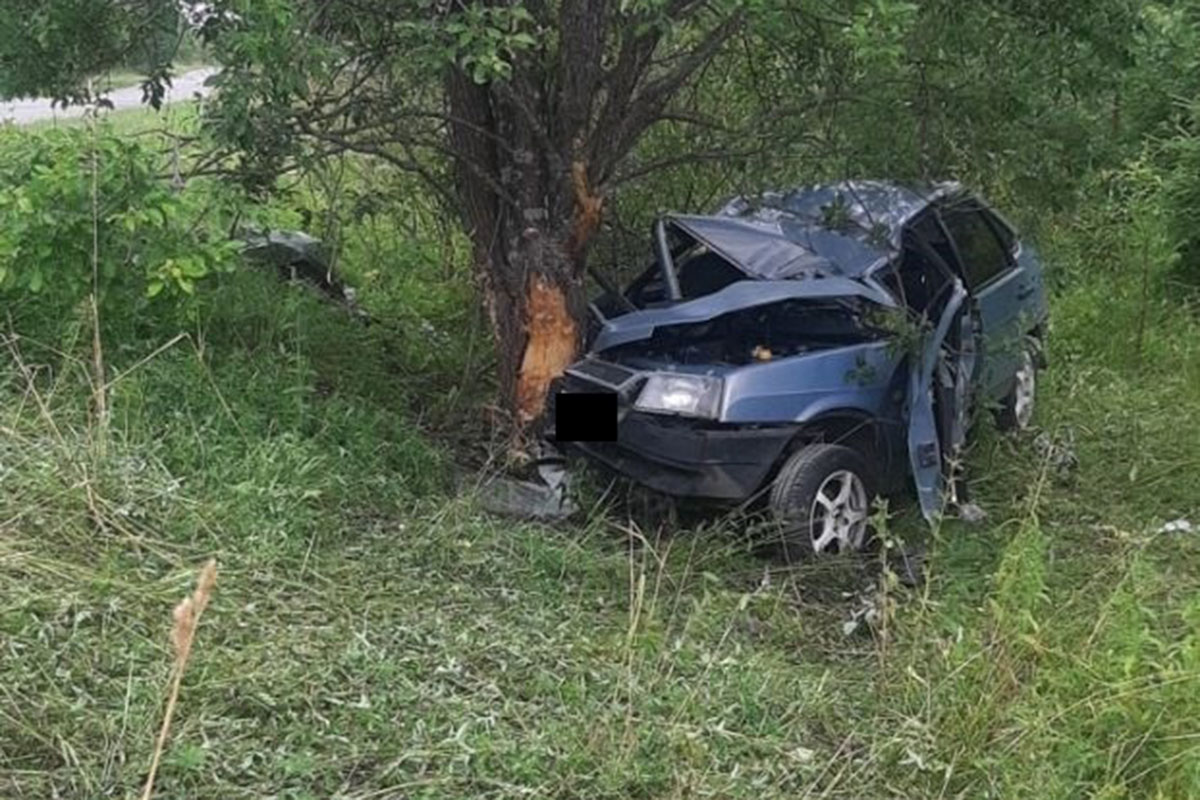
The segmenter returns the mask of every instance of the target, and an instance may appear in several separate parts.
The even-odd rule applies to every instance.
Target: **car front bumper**
[[[636,482],[669,495],[735,502],[747,500],[762,486],[787,444],[797,434],[794,426],[719,428],[706,428],[673,418],[632,411],[624,416],[618,427],[618,439],[614,442],[573,442],[566,445],[615,472]]]
[[[559,442],[569,452],[577,452],[606,469],[663,494],[731,503],[744,502],[762,487],[787,446],[799,430],[799,425],[732,425],[636,410],[631,406],[643,379],[637,371],[604,361],[579,362],[552,386],[547,431],[552,440],[558,397],[561,393],[611,391],[618,396],[618,420],[616,441]]]

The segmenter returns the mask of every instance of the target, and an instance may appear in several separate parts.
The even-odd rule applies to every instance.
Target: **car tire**
[[[869,518],[871,501],[874,495],[874,485],[868,465],[862,454],[846,446],[813,442],[798,449],[785,462],[773,482],[768,501],[769,508],[782,530],[781,542],[785,556],[790,560],[863,549],[870,539]]]
[[[1026,431],[1030,427],[1036,403],[1038,363],[1038,346],[1035,339],[1029,338],[1022,349],[1020,365],[1014,377],[1013,387],[1003,399],[995,415],[997,426],[1003,433]]]

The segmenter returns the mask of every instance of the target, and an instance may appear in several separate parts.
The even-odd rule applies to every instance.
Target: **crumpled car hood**
[[[671,215],[669,221],[722,256],[750,276],[770,280],[837,274],[838,270],[833,263],[788,236],[783,229],[790,221],[781,219],[769,220],[728,217]]]
[[[887,294],[859,281],[835,276],[797,280],[782,280],[776,281],[748,280],[735,282],[716,292],[693,300],[679,303],[668,307],[635,311],[607,321],[597,335],[590,349],[596,353],[620,345],[650,338],[658,327],[703,322],[733,311],[793,299],[817,299],[839,297],[858,297],[889,308],[895,304]]]

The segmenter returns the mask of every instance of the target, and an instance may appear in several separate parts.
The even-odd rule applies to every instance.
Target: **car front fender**
[[[725,374],[722,422],[737,423],[802,423],[838,409],[853,409],[870,416],[880,415],[887,409],[898,356],[887,341],[872,341],[750,365]]]

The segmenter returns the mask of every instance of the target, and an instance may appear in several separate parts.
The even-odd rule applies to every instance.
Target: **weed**
[[[149,800],[153,794],[155,777],[166,743],[179,694],[183,676],[189,660],[199,621],[210,600],[216,577],[216,562],[210,559],[200,571],[196,588],[192,594],[184,598],[174,609],[171,639],[174,656],[171,681],[161,727],[154,749],[151,764],[142,796],[142,800]],[[180,765],[186,765],[187,757],[181,757]]]

